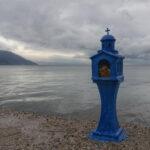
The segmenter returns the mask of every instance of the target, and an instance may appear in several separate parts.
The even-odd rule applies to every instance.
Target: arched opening
[[[108,47],[111,48],[111,43],[110,44],[109,42]]]
[[[103,61],[102,59],[99,63],[98,68],[99,66],[98,71],[99,77],[109,77],[111,73],[110,67],[110,63],[106,60],[104,59]]]

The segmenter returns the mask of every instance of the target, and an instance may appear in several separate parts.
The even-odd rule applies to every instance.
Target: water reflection
[[[0,107],[11,107],[22,110],[27,111],[32,111],[48,113],[50,112],[65,113],[70,113],[80,111],[84,111],[89,110],[98,106],[99,102],[98,97],[99,99],[98,91],[95,84],[92,83],[91,78],[90,66],[40,66],[0,66]],[[141,119],[150,124],[150,77],[150,71],[149,66],[126,66],[124,70],[125,78],[125,82],[122,83],[119,92],[117,101],[119,114],[123,116],[127,121],[131,121]]]

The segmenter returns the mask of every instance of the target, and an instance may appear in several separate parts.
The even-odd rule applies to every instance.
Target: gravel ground
[[[145,127],[141,125],[131,123],[127,123],[123,125],[129,137],[126,141],[119,143],[107,143],[95,142],[88,139],[87,136],[90,131],[96,127],[97,122],[94,120],[83,120],[67,119],[61,116],[48,116],[40,115],[32,113],[19,112],[11,110],[7,110],[1,109],[0,112],[0,150],[150,150],[150,127]]]

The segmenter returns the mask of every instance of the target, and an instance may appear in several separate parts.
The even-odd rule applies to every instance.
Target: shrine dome
[[[101,41],[112,40],[110,41],[115,41],[116,39],[115,40],[114,36],[107,34],[108,35],[104,35],[101,39]]]
[[[102,37],[100,41],[101,41],[102,45],[102,49],[101,50],[110,52],[114,53],[118,53],[117,52],[115,49],[115,42],[116,40],[114,36],[109,34],[110,29],[109,30],[108,28],[104,31],[108,33]]]

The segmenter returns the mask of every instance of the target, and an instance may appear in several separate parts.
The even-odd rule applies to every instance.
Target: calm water
[[[79,67],[77,66],[27,66],[0,66],[0,107],[9,107],[26,111],[32,111],[42,113],[63,113],[63,114],[76,112],[88,110],[96,108],[99,104],[99,97],[96,85],[92,83],[91,78],[90,67],[86,66]],[[118,111],[121,116],[127,121],[138,121],[142,122],[146,124],[150,124],[150,66],[127,66],[124,68],[125,80],[121,85],[119,91],[117,103]]]

